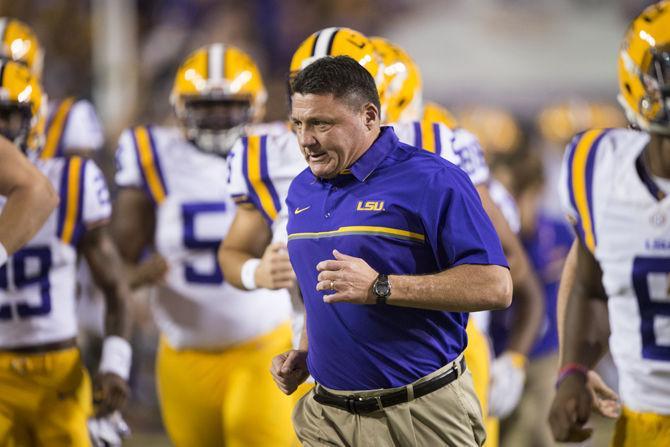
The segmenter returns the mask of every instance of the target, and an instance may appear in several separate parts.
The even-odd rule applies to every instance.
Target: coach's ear
[[[363,113],[365,125],[368,130],[372,130],[380,125],[380,121],[379,109],[373,103],[369,102],[363,106]]]

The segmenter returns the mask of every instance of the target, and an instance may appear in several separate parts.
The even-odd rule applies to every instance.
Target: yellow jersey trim
[[[61,239],[68,244],[72,242],[79,213],[80,197],[82,193],[80,189],[83,163],[82,159],[78,157],[73,157],[68,166],[68,173],[67,192],[65,217]]]
[[[144,174],[149,191],[156,203],[160,204],[165,200],[167,193],[161,181],[157,166],[157,161],[154,156],[151,145],[150,137],[148,131],[145,127],[137,127],[134,131],[140,163],[140,167]]]
[[[275,206],[270,192],[267,187],[262,178],[261,171],[261,136],[249,136],[247,139],[247,175],[249,182],[259,198],[263,210],[271,220],[275,220],[278,214],[278,211]]]
[[[587,171],[586,166],[589,153],[593,149],[594,143],[607,129],[588,130],[579,141],[575,149],[574,156],[571,168],[572,176],[572,188],[574,195],[577,210],[581,223],[584,234],[584,241],[588,249],[593,253],[596,246],[592,218],[589,208],[587,190]]]
[[[58,148],[65,130],[65,127],[69,113],[75,101],[75,98],[71,97],[60,103],[47,130],[45,145],[39,158],[46,159],[53,158],[58,155]]]
[[[311,232],[295,233],[288,235],[288,240],[303,239],[314,239],[355,235],[388,236],[399,239],[425,242],[425,235],[422,234],[394,228],[377,226],[345,226],[332,231],[318,232]]]
[[[432,153],[436,153],[436,137],[433,126],[432,122],[423,119],[420,123],[420,127],[422,135],[422,148]]]

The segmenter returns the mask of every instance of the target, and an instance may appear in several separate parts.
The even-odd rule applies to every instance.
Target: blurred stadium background
[[[524,169],[538,169],[520,163],[528,152],[540,155],[547,185],[538,206],[548,213],[558,213],[554,187],[563,146],[574,133],[592,126],[617,126],[625,122],[615,100],[617,88],[615,65],[617,49],[627,23],[652,1],[626,0],[267,0],[0,0],[0,15],[24,19],[36,31],[46,51],[44,85],[50,97],[59,98],[72,95],[92,99],[105,126],[106,148],[99,161],[111,180],[114,150],[121,129],[136,123],[166,123],[173,118],[168,96],[177,66],[192,49],[215,40],[236,45],[253,55],[260,68],[269,91],[268,120],[286,117],[286,77],[292,52],[307,35],[326,26],[348,26],[369,35],[382,35],[407,50],[422,70],[425,97],[448,107],[462,125],[477,133],[499,178],[515,192],[514,178]],[[162,429],[155,395],[152,368],[157,335],[141,293],[136,302],[137,329],[132,401],[126,413],[135,435],[126,445],[169,445]]]

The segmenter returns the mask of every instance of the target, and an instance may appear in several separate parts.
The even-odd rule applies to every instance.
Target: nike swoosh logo
[[[311,207],[312,206],[308,206],[304,208],[296,208],[294,212],[295,215],[302,213],[304,211],[305,211]]]

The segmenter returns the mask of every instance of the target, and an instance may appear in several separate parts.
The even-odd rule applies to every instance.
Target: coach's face
[[[336,98],[331,94],[305,94],[295,93],[292,97],[291,121],[298,138],[301,149],[313,174],[321,178],[332,178],[355,162],[373,143],[379,131],[378,110],[371,102],[355,108],[346,98]]]

